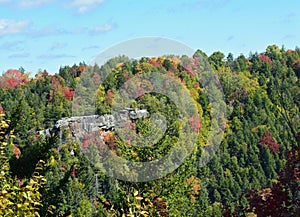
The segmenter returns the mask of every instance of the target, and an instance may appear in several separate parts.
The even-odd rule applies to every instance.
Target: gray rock
[[[43,130],[37,132],[37,133],[46,137],[49,137],[54,134],[58,135],[61,129],[69,129],[71,133],[72,137],[81,138],[86,134],[90,133],[95,132],[100,129],[107,131],[110,130],[114,130],[115,127],[120,127],[124,123],[130,119],[135,119],[146,118],[149,114],[147,110],[141,110],[129,108],[125,108],[125,109],[118,112],[117,114],[113,115],[106,114],[101,116],[97,115],[85,116],[80,116],[67,118],[63,118],[57,121],[53,127],[54,128],[50,128]]]

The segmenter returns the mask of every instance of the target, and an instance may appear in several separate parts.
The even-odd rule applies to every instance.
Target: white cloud
[[[29,22],[27,21],[19,21],[7,19],[0,19],[0,36],[3,35],[17,34],[22,32],[29,24]]]
[[[74,34],[80,34],[85,32],[89,29],[86,27],[79,27],[81,28],[76,28],[69,31],[69,33]]]
[[[101,32],[99,33],[110,31],[113,27],[113,26],[109,24],[104,24],[106,25],[100,26],[95,28],[94,31],[94,32],[98,33],[96,32]]]
[[[70,5],[71,7],[75,7],[77,8],[79,13],[84,13],[91,8],[95,6],[104,2],[104,0],[73,0],[71,4]]]
[[[95,27],[91,32],[91,34],[99,34],[107,32],[112,30],[116,28],[117,26],[118,25],[114,23],[112,24],[103,24],[105,25]]]
[[[11,1],[9,0],[0,0],[0,4],[3,3],[7,3]]]
[[[21,0],[19,4],[20,6],[20,7],[24,8],[28,8],[37,7],[51,2],[54,0]]]

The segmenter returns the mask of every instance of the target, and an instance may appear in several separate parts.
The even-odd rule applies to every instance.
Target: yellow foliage
[[[248,213],[247,212],[246,217],[256,217],[258,216],[254,213]]]
[[[5,149],[8,144],[6,141],[1,141],[5,139],[9,140],[5,136],[10,137],[5,134],[5,130],[9,127],[8,123],[10,122],[4,120],[4,116],[2,114],[0,117],[0,170],[0,216],[19,216],[34,217],[39,216],[38,212],[41,205],[41,194],[39,190],[46,181],[43,176],[39,175],[39,171],[43,166],[44,162],[40,161],[37,165],[37,168],[29,182],[24,186],[20,185],[20,184],[16,177],[13,177],[10,172],[10,166],[7,159]]]
[[[225,176],[231,176],[232,173],[231,172],[227,167],[224,172]]]

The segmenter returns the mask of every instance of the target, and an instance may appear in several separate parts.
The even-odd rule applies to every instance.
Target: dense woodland
[[[144,57],[136,61],[121,55],[112,59],[102,66],[88,66],[82,62],[78,65],[61,67],[58,74],[51,74],[46,71],[41,71],[33,78],[22,68],[18,70],[9,70],[0,77],[0,208],[0,216],[128,216],[175,216],[179,217],[192,216],[278,216],[300,216],[300,57],[300,49],[288,50],[271,44],[263,53],[252,53],[247,57],[243,55],[236,57],[229,53],[227,56],[218,51],[208,56],[199,49],[192,57],[171,55],[153,58]],[[198,107],[198,115],[188,120],[192,128],[199,133],[196,146],[192,153],[179,168],[161,179],[145,182],[128,182],[107,176],[101,169],[101,161],[93,165],[82,152],[80,142],[68,139],[70,132],[64,132],[64,142],[58,150],[61,139],[54,135],[49,139],[36,132],[51,127],[62,117],[71,117],[74,102],[81,100],[76,94],[77,90],[84,92],[86,86],[94,85],[94,93],[85,93],[97,96],[94,108],[84,107],[98,114],[109,114],[112,102],[117,91],[129,78],[151,71],[158,72],[171,76],[187,88]],[[145,93],[135,100],[132,106],[147,110],[151,113],[159,112],[164,114],[168,123],[166,134],[154,147],[139,147],[131,146],[130,142],[121,140],[115,133],[108,134],[103,145],[108,147],[113,153],[132,161],[144,161],[162,158],[178,139],[180,123],[175,105],[169,102],[167,97],[160,94]],[[206,166],[199,167],[199,160],[207,143],[207,137],[211,123],[212,107],[206,92],[194,71],[201,63],[197,62],[197,55],[206,58],[219,80],[219,86],[223,89],[227,113],[222,119],[224,134],[219,150]],[[146,134],[150,130],[148,118],[133,122],[133,128],[137,133]],[[97,141],[86,136],[84,147],[97,151]],[[139,86],[139,91],[143,93],[145,86]],[[96,82],[103,79],[101,86]],[[82,76],[89,72],[88,76]]]

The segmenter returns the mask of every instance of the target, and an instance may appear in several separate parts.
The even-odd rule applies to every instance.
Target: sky
[[[22,67],[28,72],[35,74],[40,70],[46,70],[52,74],[57,73],[61,66],[77,64],[81,62],[89,63],[99,54],[109,48],[121,42],[142,37],[160,37],[175,40],[182,43],[195,50],[200,49],[209,55],[216,51],[220,51],[227,55],[230,51],[236,57],[241,54],[248,56],[250,52],[263,52],[268,45],[276,44],[287,49],[293,49],[300,44],[300,0],[254,0],[250,1],[240,0],[156,0],[149,1],[140,0],[0,0],[0,74],[9,69],[18,69]]]

